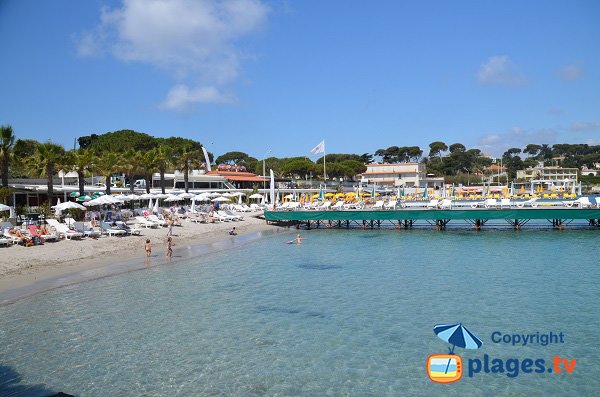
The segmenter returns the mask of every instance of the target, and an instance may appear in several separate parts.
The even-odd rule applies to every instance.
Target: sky
[[[159,137],[178,136],[196,139],[217,155],[240,150],[260,159],[265,157],[310,156],[309,150],[324,139],[327,153],[371,153],[390,146],[421,146],[426,156],[431,141],[459,142],[497,156],[510,147],[523,147],[530,143],[577,143],[600,144],[600,1],[364,1],[168,0],[0,0],[0,124],[11,124],[17,137],[56,142],[70,149],[77,137],[129,128]]]

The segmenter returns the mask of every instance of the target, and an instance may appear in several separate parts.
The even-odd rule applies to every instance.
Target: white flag
[[[202,145],[202,150],[205,158],[205,162],[207,170],[208,171],[210,172],[211,170],[210,158],[209,157],[205,147],[203,146]]]
[[[321,142],[310,151],[313,154],[325,153],[325,144],[323,139]]]

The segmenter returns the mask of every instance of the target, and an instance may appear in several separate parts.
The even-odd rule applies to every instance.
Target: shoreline
[[[165,257],[166,228],[154,229],[142,229],[141,236],[111,237],[103,237],[96,240],[86,239],[79,241],[64,240],[54,243],[47,243],[42,246],[0,248],[0,305],[9,304],[26,297],[57,288],[132,271],[178,262],[202,254],[221,251],[245,244],[275,233],[288,233],[287,229],[269,225],[263,220],[247,215],[244,221],[213,224],[198,224],[185,222],[182,227],[173,227],[173,239],[176,244],[173,251],[173,258],[170,262]],[[152,254],[147,262],[143,243],[148,237],[152,241]],[[239,234],[233,237],[227,233],[233,226]]]

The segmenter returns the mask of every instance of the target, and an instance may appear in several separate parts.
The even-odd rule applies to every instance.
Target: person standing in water
[[[173,251],[172,250],[172,246],[174,246],[173,242],[172,241],[172,237],[168,237],[167,241],[167,245],[166,258],[171,259]]]
[[[146,256],[149,257],[150,257],[151,253],[151,244],[150,239],[147,239],[145,245]]]
[[[295,237],[294,241],[296,244],[301,244],[303,239],[300,234],[297,234],[296,239]]]

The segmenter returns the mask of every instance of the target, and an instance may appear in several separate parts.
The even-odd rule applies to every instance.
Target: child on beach
[[[145,245],[146,256],[149,257],[150,257],[151,251],[151,246],[150,239],[147,239]]]
[[[234,227],[233,226],[232,230],[229,231],[229,235],[237,235],[236,228]]]
[[[174,246],[174,244],[172,242],[172,237],[168,237],[167,241],[167,245],[166,258],[171,259],[172,257],[172,246]]]

